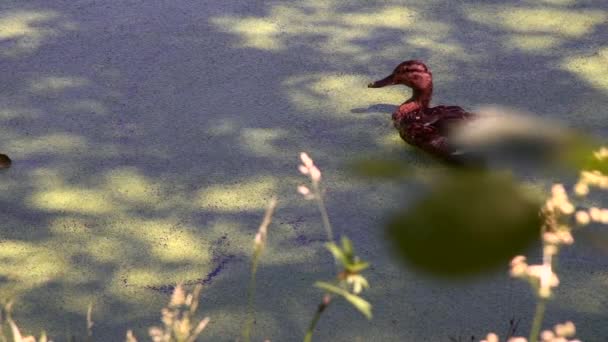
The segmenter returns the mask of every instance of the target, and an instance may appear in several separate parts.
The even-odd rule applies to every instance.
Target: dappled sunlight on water
[[[52,211],[68,211],[89,214],[108,214],[112,212],[116,209],[115,205],[103,196],[103,193],[98,191],[71,187],[73,188],[64,188],[54,189],[34,195],[31,201],[32,205],[36,208]]]
[[[84,137],[71,134],[59,133],[52,134],[35,137],[23,137],[14,139],[7,144],[5,148],[21,157],[28,157],[43,154],[60,154],[81,152],[89,148],[86,138]]]
[[[281,149],[276,142],[279,139],[287,137],[289,134],[288,130],[284,129],[274,129],[252,128],[244,128],[241,132],[242,149],[250,151],[254,155],[265,157],[276,158],[281,157],[288,158],[291,156]]]
[[[61,16],[59,12],[55,11],[39,11],[20,10],[16,11],[8,11],[0,15],[0,41],[4,46],[8,45],[8,48],[3,48],[0,55],[8,57],[16,57],[34,52],[50,38],[58,37],[61,31],[68,30],[75,30],[77,26],[72,22],[59,20]]]
[[[158,207],[162,207],[165,199],[162,193],[163,186],[153,179],[144,175],[135,168],[132,167],[128,168],[123,168],[111,170],[105,174],[106,181],[104,185],[116,200],[123,202],[127,202],[133,205],[151,206],[153,208]]]
[[[350,112],[351,108],[366,107],[377,101],[383,103],[399,103],[404,100],[403,89],[397,87],[378,92],[370,91],[366,86],[371,80],[363,75],[351,74],[321,73],[317,74],[288,77],[284,82],[286,95],[297,105],[298,109],[313,113],[317,112],[328,113],[336,119],[351,120],[357,119]],[[387,69],[386,74],[391,72]]]
[[[341,12],[333,0],[323,3],[316,1],[306,1],[296,6],[272,5],[269,15],[265,17],[248,17],[242,18],[229,16],[215,18],[211,21],[222,29],[241,36],[242,40],[242,46],[271,50],[278,50],[287,48],[288,41],[295,36],[320,36],[324,38],[324,43],[318,47],[324,53],[350,54],[354,53],[365,52],[365,48],[356,44],[356,40],[370,37],[375,29],[389,29],[402,30],[409,27],[418,13],[406,7],[389,6],[369,11],[363,11]]]
[[[0,109],[0,120],[5,121],[15,119],[34,119],[40,116],[40,111],[29,108],[16,108],[4,107]],[[13,132],[6,132],[11,134]]]
[[[513,34],[507,39],[507,44],[523,51],[538,53],[543,54],[551,54],[553,48],[558,47],[561,43],[561,39],[551,35],[543,34]]]
[[[278,51],[301,45],[301,39],[312,39],[315,43],[306,45],[324,55],[323,59],[338,63],[344,58],[351,58],[350,62],[367,63],[380,56],[389,59],[400,59],[402,50],[399,46],[402,40],[410,41],[414,47],[422,47],[436,51],[437,55],[444,54],[451,56],[463,57],[468,55],[456,40],[449,39],[450,26],[442,22],[433,20],[416,8],[396,5],[372,6],[362,9],[346,9],[340,2],[332,1],[321,2],[308,0],[295,5],[271,5],[268,15],[261,17],[242,17],[228,16],[213,18],[212,22],[224,31],[232,33],[240,37],[240,46],[265,50]],[[425,36],[414,39],[404,37],[417,34]],[[373,41],[377,37],[381,43]],[[390,41],[385,37],[394,37]],[[395,39],[400,34],[405,36]]]
[[[18,241],[11,241],[5,240],[0,243],[0,256],[3,266],[0,274],[14,286],[7,286],[9,292],[14,296],[16,291],[20,292],[26,290],[33,289],[56,278],[63,277],[68,265],[65,254],[61,251],[36,243],[30,243]]]
[[[592,33],[597,26],[605,23],[608,17],[608,13],[603,10],[582,10],[538,8],[524,8],[506,5],[500,7],[490,6],[486,7],[482,6],[471,6],[465,7],[464,13],[471,20],[493,27],[497,25],[508,31],[522,33],[534,34],[545,33],[565,40],[579,38]]]
[[[262,210],[267,206],[267,202],[273,195],[277,193],[277,180],[273,177],[265,177],[246,181],[242,181],[237,184],[225,185],[213,185],[202,189],[196,197],[198,198],[197,202],[202,208],[220,211],[231,211],[236,212],[254,210]],[[251,194],[256,194],[254,198],[251,198]]]
[[[90,82],[84,78],[72,77],[52,76],[42,77],[42,78],[31,81],[30,87],[33,92],[42,94],[47,93],[66,91],[72,88],[76,88],[85,86]]]
[[[604,47],[592,55],[584,55],[572,56],[564,59],[561,68],[570,71],[595,88],[599,89],[608,94],[608,47]]]

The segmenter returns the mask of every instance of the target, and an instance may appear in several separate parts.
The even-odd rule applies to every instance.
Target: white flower
[[[499,340],[498,335],[497,335],[494,333],[489,333],[484,340],[480,341],[483,342],[499,342]]]
[[[314,165],[309,169],[310,171],[310,175],[313,182],[319,182],[321,178],[321,173],[319,169],[315,166]]]
[[[582,182],[578,182],[575,186],[574,189],[575,193],[579,196],[586,196],[589,192],[589,187],[586,183]]]
[[[309,195],[310,193],[310,192],[309,188],[303,185],[299,185],[297,189],[299,193],[305,196]]]
[[[309,168],[314,165],[313,162],[313,161],[306,152],[301,152],[300,154],[300,158],[303,164],[308,168]]]
[[[576,217],[575,215],[576,220],[579,225],[588,225],[591,219],[589,214],[585,211],[580,210],[582,211],[576,211]]]

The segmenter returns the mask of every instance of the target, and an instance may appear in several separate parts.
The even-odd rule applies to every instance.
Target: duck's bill
[[[368,84],[368,88],[380,88],[385,86],[394,85],[394,78],[393,73],[385,78]]]

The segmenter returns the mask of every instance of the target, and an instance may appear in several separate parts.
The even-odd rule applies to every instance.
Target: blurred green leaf
[[[558,158],[561,163],[576,170],[597,170],[603,173],[608,173],[608,160],[599,160],[594,156],[594,152],[602,146],[608,146],[608,144],[601,144],[588,138],[582,136],[578,136],[570,140],[568,144],[564,144],[564,148],[560,152]]]
[[[358,273],[369,267],[370,264],[368,262],[364,262],[359,261],[346,265],[345,266],[346,270],[352,273]]]
[[[351,241],[347,237],[343,236],[341,240],[342,248],[338,247],[335,243],[326,243],[326,247],[332,254],[337,261],[341,263],[346,270],[351,273],[357,273],[369,267],[369,263],[360,261],[359,258],[354,255],[354,248]]]
[[[348,264],[348,260],[346,256],[340,248],[334,243],[326,243],[326,247],[332,254],[337,261],[338,261],[343,265],[344,265]]]
[[[354,252],[353,246],[351,242],[346,236],[342,236],[341,240],[342,246],[342,250],[344,253],[347,259],[349,259],[349,260],[353,258]]]
[[[478,172],[458,170],[450,173],[439,180],[427,195],[417,202],[394,215],[387,226],[387,236],[395,248],[398,257],[417,268],[431,274],[446,277],[454,277],[472,275],[507,265],[511,258],[522,251],[539,236],[541,221],[539,214],[541,203],[540,199],[534,198],[508,175],[485,172]]]
[[[353,173],[358,176],[368,178],[391,179],[396,179],[408,175],[412,173],[411,167],[402,161],[394,159],[377,159],[359,160],[351,163],[350,167]]]
[[[359,273],[364,270],[368,268],[370,265],[370,264],[366,262],[362,262],[356,261],[358,262],[352,263],[350,264],[345,266],[346,270],[351,273]]]
[[[362,298],[356,295],[352,294],[345,290],[332,284],[325,282],[320,281],[315,283],[315,286],[324,290],[330,293],[341,296],[349,302],[367,318],[370,319],[372,318],[371,308],[372,308],[371,304]]]

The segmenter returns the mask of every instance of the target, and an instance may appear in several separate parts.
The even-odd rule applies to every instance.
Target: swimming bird
[[[412,96],[402,104],[398,108],[392,115],[393,124],[398,131],[402,139],[408,143],[425,151],[434,156],[449,162],[460,162],[460,154],[449,138],[449,131],[456,125],[466,122],[475,117],[475,115],[466,111],[458,106],[442,106],[430,107],[433,90],[433,83],[432,74],[428,67],[422,62],[417,60],[409,60],[399,64],[390,75],[380,80],[368,84],[368,88],[379,88],[392,85],[402,84],[413,90]]]

